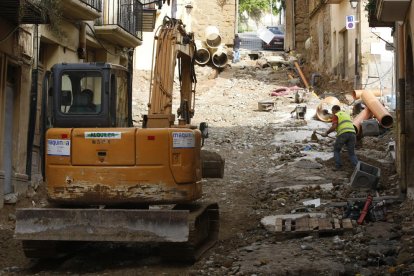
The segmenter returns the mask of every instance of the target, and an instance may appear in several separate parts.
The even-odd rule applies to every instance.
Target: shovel
[[[319,141],[319,139],[316,134],[318,134],[322,136],[325,134],[318,132],[315,130],[314,130],[311,136],[311,140],[314,141]],[[336,139],[333,137],[329,136],[325,136],[323,137],[327,137],[331,139]]]

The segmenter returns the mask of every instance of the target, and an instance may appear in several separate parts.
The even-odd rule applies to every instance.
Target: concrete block
[[[359,161],[352,175],[351,180],[351,186],[354,188],[359,189],[376,190],[379,181],[380,175],[380,170],[379,168],[360,161]]]
[[[366,120],[362,121],[361,125],[362,133],[363,136],[378,136],[379,134],[379,124],[377,120],[375,119],[368,119],[370,120]]]

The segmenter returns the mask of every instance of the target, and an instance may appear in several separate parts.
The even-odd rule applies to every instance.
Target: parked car
[[[270,26],[266,28],[274,34],[274,36],[273,38],[268,45],[266,42],[262,41],[262,48],[265,50],[284,50],[284,32],[279,28],[281,27],[274,26]]]

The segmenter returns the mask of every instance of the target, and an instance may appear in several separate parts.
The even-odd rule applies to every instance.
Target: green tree
[[[246,23],[246,28],[248,28],[247,23],[247,18],[245,18],[244,14],[247,13],[248,17],[252,18],[256,23],[257,24],[260,20],[263,14],[263,11],[268,11],[270,7],[270,3],[269,0],[239,0],[239,9],[240,21]]]
[[[272,4],[272,11],[273,15],[280,14],[281,10],[285,8],[285,0],[239,0],[239,13],[241,22],[247,22],[247,18],[244,17],[244,14],[247,13],[248,17],[252,18],[256,23],[256,24],[260,21],[262,17],[264,12],[270,12],[270,7]],[[281,4],[279,8],[277,8],[277,1]]]

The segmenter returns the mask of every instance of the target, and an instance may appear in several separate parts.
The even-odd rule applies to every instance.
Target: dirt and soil
[[[353,231],[325,236],[310,235],[300,236],[284,236],[271,231],[261,223],[262,218],[273,215],[291,214],[293,210],[304,209],[303,200],[320,198],[323,206],[304,208],[308,212],[322,212],[333,218],[342,218],[344,211],[342,206],[351,198],[366,198],[368,192],[352,189],[349,183],[353,171],[345,152],[343,156],[344,170],[337,172],[333,170],[332,147],[333,139],[319,137],[319,141],[310,141],[314,130],[325,131],[330,125],[314,119],[315,109],[323,95],[338,95],[345,109],[350,102],[345,93],[351,92],[351,85],[338,81],[326,80],[318,84],[318,96],[308,93],[304,96],[307,109],[305,120],[296,119],[294,110],[296,106],[294,94],[273,97],[269,94],[280,86],[291,86],[284,64],[274,64],[263,68],[246,55],[242,61],[226,68],[214,79],[215,73],[210,67],[197,67],[198,80],[196,102],[196,113],[192,123],[208,122],[210,136],[205,145],[205,149],[218,152],[226,161],[225,178],[203,180],[204,196],[202,200],[218,202],[220,207],[220,237],[218,243],[195,264],[164,263],[157,255],[158,249],[156,245],[133,245],[103,244],[88,246],[66,257],[54,260],[31,260],[24,257],[20,243],[13,239],[14,213],[17,207],[45,205],[44,185],[26,195],[21,195],[18,204],[8,205],[0,211],[0,275],[164,275],[357,275],[408,275],[414,271],[414,247],[413,202],[401,200],[394,162],[388,146],[393,139],[393,130],[388,130],[376,137],[365,137],[358,143],[357,154],[359,159],[381,169],[379,196],[392,196],[387,202],[387,221],[367,222],[360,226],[354,224]],[[146,109],[150,79],[148,72],[137,72],[134,77],[134,119],[137,127]],[[258,101],[269,101],[275,104],[273,109],[267,112],[259,111]]]

